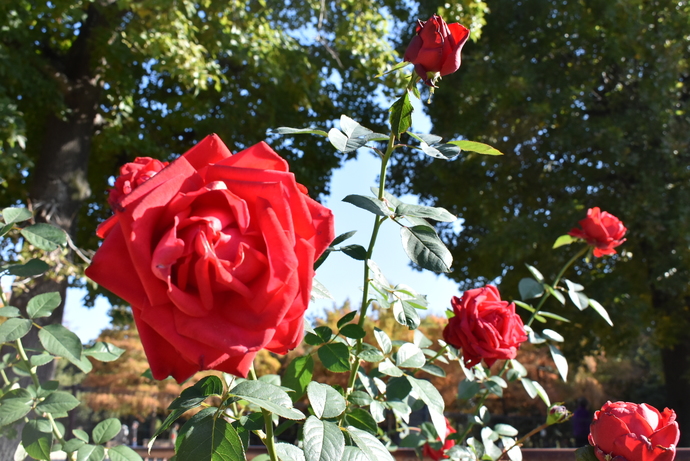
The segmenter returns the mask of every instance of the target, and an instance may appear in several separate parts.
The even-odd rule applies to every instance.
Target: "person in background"
[[[588,437],[590,430],[590,425],[592,421],[592,415],[588,408],[588,402],[584,397],[578,398],[578,407],[573,413],[571,420],[572,426],[572,430],[575,441],[576,447],[582,447],[588,445]]]

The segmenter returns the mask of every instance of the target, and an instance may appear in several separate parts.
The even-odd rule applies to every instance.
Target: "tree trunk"
[[[668,407],[674,410],[676,413],[681,435],[679,446],[687,447],[690,446],[690,400],[687,394],[690,390],[690,376],[687,374],[690,369],[690,337],[686,336],[678,341],[674,346],[661,349],[662,360],[665,378],[665,383]]]
[[[46,118],[41,139],[32,139],[40,144],[36,149],[38,156],[30,190],[29,199],[38,222],[46,222],[59,226],[69,234],[73,234],[75,219],[81,205],[90,194],[86,175],[101,91],[101,84],[96,75],[90,50],[94,48],[94,28],[102,26],[98,11],[92,2],[78,37],[67,54],[55,69],[62,86],[66,115],[51,114]],[[65,276],[54,278],[44,276],[37,280],[29,290],[12,299],[12,304],[25,312],[27,302],[36,295],[48,292],[59,292],[63,301],[50,317],[35,320],[40,324],[62,323],[64,304],[68,282]],[[0,436],[0,460],[12,460],[20,440],[19,436],[13,439]],[[39,378],[43,381],[53,378],[55,368],[53,363],[38,368]],[[39,346],[36,328],[23,339],[25,349],[31,349]],[[14,426],[20,435],[23,423]]]

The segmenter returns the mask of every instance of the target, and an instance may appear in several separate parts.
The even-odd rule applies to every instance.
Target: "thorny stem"
[[[379,230],[381,225],[389,217],[383,216],[376,216],[364,263],[363,292],[362,300],[358,325],[363,328],[366,317],[369,304],[368,298],[369,294],[369,283],[370,271],[368,261],[372,256]],[[385,153],[381,161],[381,165],[379,181],[378,199],[384,201],[385,184],[388,162],[395,148],[395,135],[391,132]],[[363,339],[357,339],[355,359],[351,365],[346,396],[350,394],[353,390],[360,364],[358,359],[363,347]]]

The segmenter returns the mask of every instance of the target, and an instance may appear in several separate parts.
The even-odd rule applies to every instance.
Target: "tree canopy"
[[[604,304],[613,317],[614,329],[593,314],[568,326],[567,352],[578,355],[605,346],[610,352],[635,350],[648,336],[659,349],[665,371],[668,405],[678,412],[681,426],[690,423],[690,408],[681,399],[688,386],[688,352],[690,253],[688,246],[690,218],[690,164],[688,28],[690,9],[686,1],[587,1],[495,0],[486,2],[490,10],[480,40],[463,50],[463,66],[457,74],[444,78],[429,110],[435,133],[448,138],[463,137],[492,144],[506,154],[501,157],[466,155],[449,164],[432,163],[421,157],[398,157],[393,177],[399,191],[419,193],[426,201],[450,208],[464,220],[460,234],[447,227],[442,233],[456,258],[451,276],[465,287],[499,280],[503,294],[518,299],[518,280],[529,275],[523,263],[533,264],[552,277],[575,251],[567,247],[550,250],[555,239],[577,225],[590,207],[598,206],[620,218],[628,228],[627,239],[615,257],[595,259],[567,274],[587,287],[587,293]]]

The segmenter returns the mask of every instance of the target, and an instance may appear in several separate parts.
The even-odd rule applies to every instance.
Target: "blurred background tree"
[[[507,155],[500,157],[464,155],[452,163],[433,163],[419,156],[398,156],[392,179],[398,191],[420,194],[423,201],[447,207],[465,221],[461,233],[447,226],[442,232],[455,257],[453,277],[464,288],[499,281],[504,297],[518,299],[518,281],[529,274],[523,263],[535,264],[547,277],[552,277],[575,250],[569,247],[549,250],[556,238],[573,228],[590,207],[597,206],[619,217],[630,230],[617,256],[579,264],[565,276],[586,285],[586,293],[607,307],[615,325],[612,329],[592,311],[575,315],[572,303],[563,309],[554,299],[548,308],[575,320],[557,328],[566,335],[565,352],[571,359],[603,350],[610,356],[645,356],[661,362],[667,395],[662,403],[676,410],[681,427],[690,427],[690,401],[684,397],[690,387],[690,269],[690,123],[689,114],[690,88],[689,3],[661,0],[612,2],[605,0],[559,1],[530,0],[491,0],[480,40],[464,49],[461,72],[444,78],[429,110],[435,133],[447,139],[462,137],[492,144]],[[421,17],[436,11],[437,2],[422,2]],[[689,444],[690,431],[685,430],[681,442]]]

